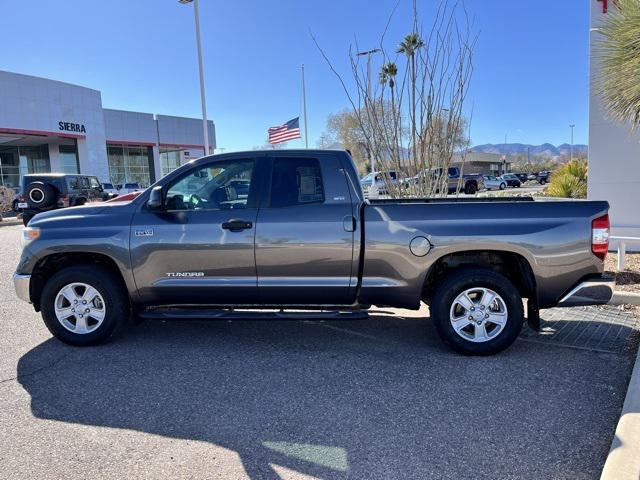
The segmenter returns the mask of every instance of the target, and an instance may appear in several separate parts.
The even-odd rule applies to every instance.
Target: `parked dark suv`
[[[542,171],[537,174],[537,180],[542,186],[550,181],[551,172],[547,171]]]
[[[41,174],[29,174],[23,176],[23,193],[17,206],[22,212],[23,225],[26,225],[32,217],[41,212],[65,207],[82,205],[86,203],[105,200],[109,197],[104,191],[97,177],[77,174],[45,173]]]
[[[526,173],[513,173],[520,181],[523,184],[527,182],[528,178],[528,174]]]

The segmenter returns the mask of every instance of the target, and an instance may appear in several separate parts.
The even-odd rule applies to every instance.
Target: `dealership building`
[[[631,125],[612,121],[607,116],[598,92],[598,81],[601,69],[599,47],[600,34],[599,29],[606,16],[615,13],[616,1],[590,0],[590,90],[589,119],[588,198],[595,200],[608,200],[610,204],[611,233],[615,236],[632,237],[640,238],[640,132],[632,130]],[[628,242],[628,250],[640,250],[640,241]],[[615,240],[610,243],[615,247],[619,240]]]
[[[97,176],[101,182],[121,183],[134,182],[147,186],[190,159],[204,155],[204,139],[202,119],[108,109],[102,108],[101,91],[53,80],[8,72],[0,70],[0,185],[19,187],[23,174],[50,172],[77,173]],[[211,120],[208,125],[210,153],[215,149],[215,128]]]

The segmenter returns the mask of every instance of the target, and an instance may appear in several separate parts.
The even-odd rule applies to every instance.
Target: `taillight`
[[[57,202],[59,207],[68,207],[69,205],[69,195],[62,195],[58,197],[58,202]]]
[[[597,218],[592,221],[592,252],[602,260],[604,260],[608,251],[609,241],[610,222],[608,214],[606,214]]]

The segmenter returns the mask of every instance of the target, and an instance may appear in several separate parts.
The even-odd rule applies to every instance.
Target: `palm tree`
[[[411,86],[410,90],[411,96],[411,124],[412,146],[415,155],[415,149],[417,144],[416,139],[416,100],[416,60],[415,55],[417,50],[425,45],[418,33],[414,32],[405,36],[404,40],[400,44],[396,53],[403,53],[406,55],[410,65],[411,77]]]
[[[382,84],[386,84],[388,82],[391,89],[393,89],[395,85],[395,77],[397,74],[397,68],[396,64],[392,62],[387,62],[382,68],[380,74],[380,80]]]
[[[617,9],[611,9],[607,15],[599,31],[602,36],[600,44],[601,49],[602,71],[599,81],[599,88],[605,109],[613,119],[623,122],[630,122],[636,129],[640,127],[640,91],[638,87],[639,82],[640,60],[640,0],[620,0],[616,2]]]
[[[395,78],[398,72],[397,65],[393,62],[389,62],[382,66],[380,73],[380,81],[383,85],[388,83],[390,88],[391,96],[391,105],[393,124],[394,129],[393,136],[393,148],[392,155],[393,157],[397,151],[399,154],[398,141],[398,136],[399,114],[396,110],[395,101]],[[399,157],[396,161],[400,161]]]

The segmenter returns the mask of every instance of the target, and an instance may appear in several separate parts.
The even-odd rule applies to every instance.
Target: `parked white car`
[[[138,191],[143,190],[142,186],[139,183],[135,182],[131,182],[129,183],[125,183],[121,186],[118,187],[120,187],[118,192],[120,195],[128,193],[132,193]]]
[[[111,183],[101,183],[104,192],[108,194],[113,194],[118,195],[119,193],[118,189]]]
[[[484,175],[484,184],[487,190],[504,190],[506,187],[506,182],[499,177]]]
[[[392,170],[387,172],[372,172],[363,177],[360,181],[364,194],[365,198],[369,198],[373,199],[378,198],[381,196],[387,195],[384,179],[384,175],[388,175],[390,181],[393,184],[397,183],[399,176],[397,172]]]

